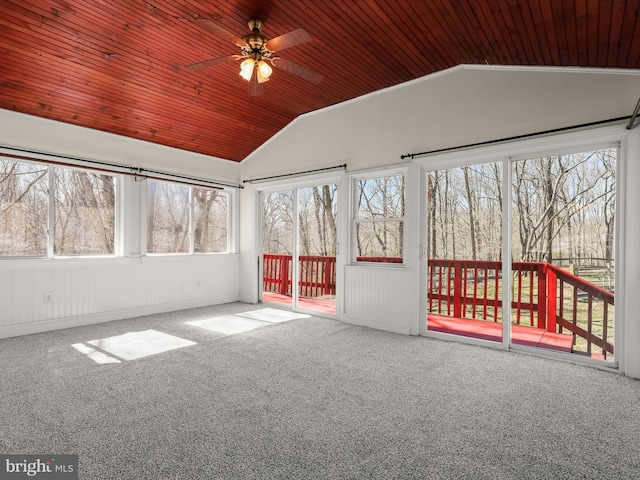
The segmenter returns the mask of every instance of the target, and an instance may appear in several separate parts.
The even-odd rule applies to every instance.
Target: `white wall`
[[[240,269],[243,273],[240,285],[240,300],[247,303],[256,303],[258,299],[258,251],[256,226],[258,221],[257,193],[251,184],[246,184],[244,189],[240,193],[240,223],[239,227],[240,233],[239,243],[240,263]]]
[[[4,337],[186,308],[237,301],[240,294],[240,254],[218,254],[162,256],[140,256],[144,246],[144,182],[134,182],[132,177],[123,177],[119,190],[120,209],[118,213],[124,226],[119,232],[120,258],[0,259],[0,338]],[[241,169],[237,163],[200,155],[0,109],[0,145],[128,166],[133,166],[231,183],[239,183]],[[53,294],[52,303],[44,303],[45,291]]]
[[[120,136],[6,110],[0,109],[0,146],[5,146],[79,158],[116,164],[127,167],[131,166],[238,184],[240,171],[238,163]]]
[[[301,116],[242,162],[243,178],[247,179],[347,163],[350,171],[402,162],[401,155],[468,144],[630,115],[635,107],[640,90],[640,71],[598,70],[571,68],[531,68],[475,66],[459,66],[329,108]]]
[[[640,255],[640,216],[637,211],[640,206],[640,144],[640,126],[635,128],[629,136],[627,147],[628,160],[626,166],[626,174],[620,180],[624,186],[625,195],[623,211],[621,215],[624,223],[623,236],[621,246],[624,250],[624,269],[620,279],[624,287],[620,291],[623,302],[616,304],[616,312],[620,311],[624,316],[625,322],[618,338],[621,338],[625,346],[622,364],[625,374],[634,378],[640,379]],[[619,297],[616,291],[616,302]]]

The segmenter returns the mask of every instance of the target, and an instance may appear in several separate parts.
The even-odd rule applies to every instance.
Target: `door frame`
[[[346,197],[345,186],[345,173],[332,172],[323,174],[309,175],[303,175],[293,178],[289,178],[256,184],[258,212],[256,216],[257,229],[258,275],[258,302],[275,306],[279,304],[264,302],[263,297],[262,279],[264,274],[263,267],[263,222],[262,209],[265,193],[288,191],[293,191],[293,224],[294,234],[292,259],[293,263],[292,274],[295,279],[292,289],[292,305],[279,305],[284,308],[291,308],[293,311],[331,318],[340,318],[343,310],[343,297],[342,293],[344,262],[345,255],[343,246],[348,244],[343,237],[347,231],[344,227],[344,206]],[[332,314],[300,308],[299,303],[299,292],[297,286],[297,280],[299,276],[299,243],[300,237],[298,217],[298,190],[326,184],[335,184],[337,188],[337,206],[338,218],[336,223],[337,233],[336,246],[337,250],[336,259],[336,314]]]

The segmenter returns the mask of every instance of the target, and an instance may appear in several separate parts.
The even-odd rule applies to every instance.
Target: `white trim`
[[[343,172],[330,171],[284,178],[252,184],[252,187],[259,192],[271,193],[286,190],[290,190],[309,187],[326,184],[332,182],[337,184],[345,174]]]
[[[353,180],[362,180],[402,174],[406,175],[412,163],[413,162],[403,162],[400,163],[383,166],[357,170],[347,171],[346,174]]]
[[[615,258],[616,256],[614,279],[616,288],[615,297],[615,304],[624,306],[624,308],[616,308],[614,315],[614,358],[621,373],[626,374],[627,357],[632,350],[637,350],[638,346],[627,343],[627,322],[631,320],[627,303],[627,288],[625,280],[627,273],[627,244],[626,239],[628,214],[630,207],[627,202],[627,193],[629,188],[627,174],[629,158],[629,136],[621,139],[617,150],[616,167],[616,197],[615,206],[616,210],[614,240]]]
[[[618,148],[622,138],[611,141],[607,141],[584,143],[581,142],[576,144],[572,143],[561,148],[544,148],[515,156],[510,156],[512,163],[519,161],[548,156],[562,156],[575,153],[579,150],[583,152],[599,150],[610,148]]]
[[[47,258],[51,259],[55,258],[55,196],[56,186],[54,169],[53,165],[48,165],[47,168],[48,190],[49,188],[48,197],[48,203],[47,208],[48,212],[47,223]]]
[[[530,139],[508,142],[487,146],[430,155],[413,160],[416,164],[427,167],[431,170],[468,166],[477,164],[492,163],[499,161],[506,156],[516,159],[523,157],[538,155],[543,155],[551,150],[555,153],[573,150],[586,146],[609,144],[620,141],[628,135],[629,130],[623,125],[615,125],[574,132],[543,136]]]
[[[512,271],[512,262],[511,255],[506,255],[505,252],[512,252],[512,229],[511,225],[512,219],[512,175],[513,171],[512,167],[513,163],[509,157],[502,158],[502,183],[501,188],[503,200],[502,207],[502,230],[501,234],[502,242],[502,296],[501,300],[502,328],[502,343],[506,348],[512,344],[511,311]],[[505,295],[507,295],[508,299],[504,299]]]
[[[263,237],[262,233],[264,229],[262,214],[263,210],[264,194],[290,191],[292,195],[293,217],[293,233],[292,278],[297,279],[300,275],[299,259],[300,231],[298,223],[299,213],[298,190],[332,184],[336,186],[338,216],[336,246],[336,314],[329,314],[313,310],[301,309],[299,305],[299,292],[297,288],[292,288],[292,303],[285,308],[295,311],[302,312],[333,319],[340,318],[342,305],[342,292],[341,288],[344,278],[342,270],[344,256],[340,251],[340,246],[342,231],[342,225],[339,219],[343,216],[342,211],[343,184],[345,173],[335,171],[317,172],[298,176],[279,179],[252,184],[255,192],[256,212],[256,241],[259,264],[257,270],[258,282],[264,277],[263,246]],[[257,302],[276,306],[280,304],[264,301],[262,287],[257,288]]]
[[[376,266],[382,268],[393,268],[392,266],[409,269],[407,263],[407,252],[406,247],[409,237],[407,217],[407,205],[409,202],[408,176],[411,163],[404,163],[351,172],[347,172],[349,184],[349,240],[348,266],[359,266],[363,265],[372,266]],[[363,219],[358,217],[358,207],[357,203],[358,189],[356,182],[388,177],[403,176],[405,184],[404,198],[405,208],[405,215],[402,217],[385,217],[367,218]],[[378,224],[377,223],[393,222],[401,223],[403,227],[402,244],[402,263],[369,262],[357,260],[357,238],[355,234],[357,224],[362,223]]]
[[[379,320],[375,320],[368,317],[363,317],[351,314],[344,314],[342,319],[345,323],[377,329],[399,334],[410,335],[411,331],[410,326],[406,324],[398,324]]]
[[[428,195],[427,182],[427,170],[424,166],[419,168],[420,183],[418,195],[419,201],[419,209],[418,207],[419,221],[418,225],[419,229],[418,248],[419,248],[418,261],[418,279],[419,291],[418,295],[419,307],[417,312],[418,316],[417,320],[418,324],[417,335],[425,335],[427,331],[428,307],[427,309],[428,299],[428,246],[430,239],[428,232],[427,219],[428,212],[427,209]]]
[[[471,70],[498,71],[533,72],[568,73],[582,74],[625,75],[640,75],[640,70],[633,69],[613,68],[580,67],[570,66],[556,66],[498,65],[470,64],[461,64],[462,69]]]
[[[228,214],[227,223],[227,251],[230,253],[239,253],[239,237],[240,215],[239,189],[230,189],[229,191],[225,190],[228,196],[227,216]]]

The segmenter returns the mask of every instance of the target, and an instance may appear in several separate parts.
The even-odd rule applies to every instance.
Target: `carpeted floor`
[[[0,454],[79,454],[80,479],[402,479],[406,478],[499,479],[640,478],[640,382],[611,373],[542,358],[426,338],[397,335],[316,317],[293,318],[260,305],[234,303],[9,339],[0,340]]]

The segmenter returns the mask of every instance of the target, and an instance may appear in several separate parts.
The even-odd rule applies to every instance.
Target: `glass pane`
[[[189,253],[189,186],[153,180],[147,180],[147,253]]]
[[[601,150],[526,159],[513,163],[513,223],[512,227],[513,287],[512,331],[513,343],[563,351],[604,359],[613,358],[614,344],[615,192],[616,149]],[[537,337],[521,338],[515,333],[524,327],[537,331]]]
[[[404,218],[405,212],[405,179],[404,175],[395,175],[391,176],[361,180],[357,180],[357,219],[385,218],[395,218],[399,219]]]
[[[228,193],[220,190],[210,189],[207,188],[193,187],[194,213],[194,252],[200,253],[211,252],[226,252],[228,247],[227,240],[228,210]]]
[[[292,261],[294,236],[293,225],[294,206],[292,191],[265,193],[263,197],[262,211],[263,243],[263,301],[292,305],[292,278],[293,266]]]
[[[403,236],[404,222],[400,221],[370,221],[368,222],[356,222],[356,260],[368,262],[402,263],[403,259]]]
[[[59,255],[99,255],[114,254],[115,234],[115,178],[110,175],[99,174],[78,170],[59,168],[54,168],[55,181],[54,208],[55,213],[54,236],[54,254]]]
[[[500,163],[493,163],[427,173],[427,263],[428,311],[427,326],[428,330],[498,342],[502,342],[501,303],[502,281],[501,247],[502,237],[502,198],[501,183],[502,171]]]
[[[48,207],[48,166],[16,162],[0,158],[0,256],[47,256]]]
[[[337,216],[337,186],[333,184],[298,189],[298,193],[299,257],[299,274],[298,307],[332,314],[336,313],[336,268]]]

